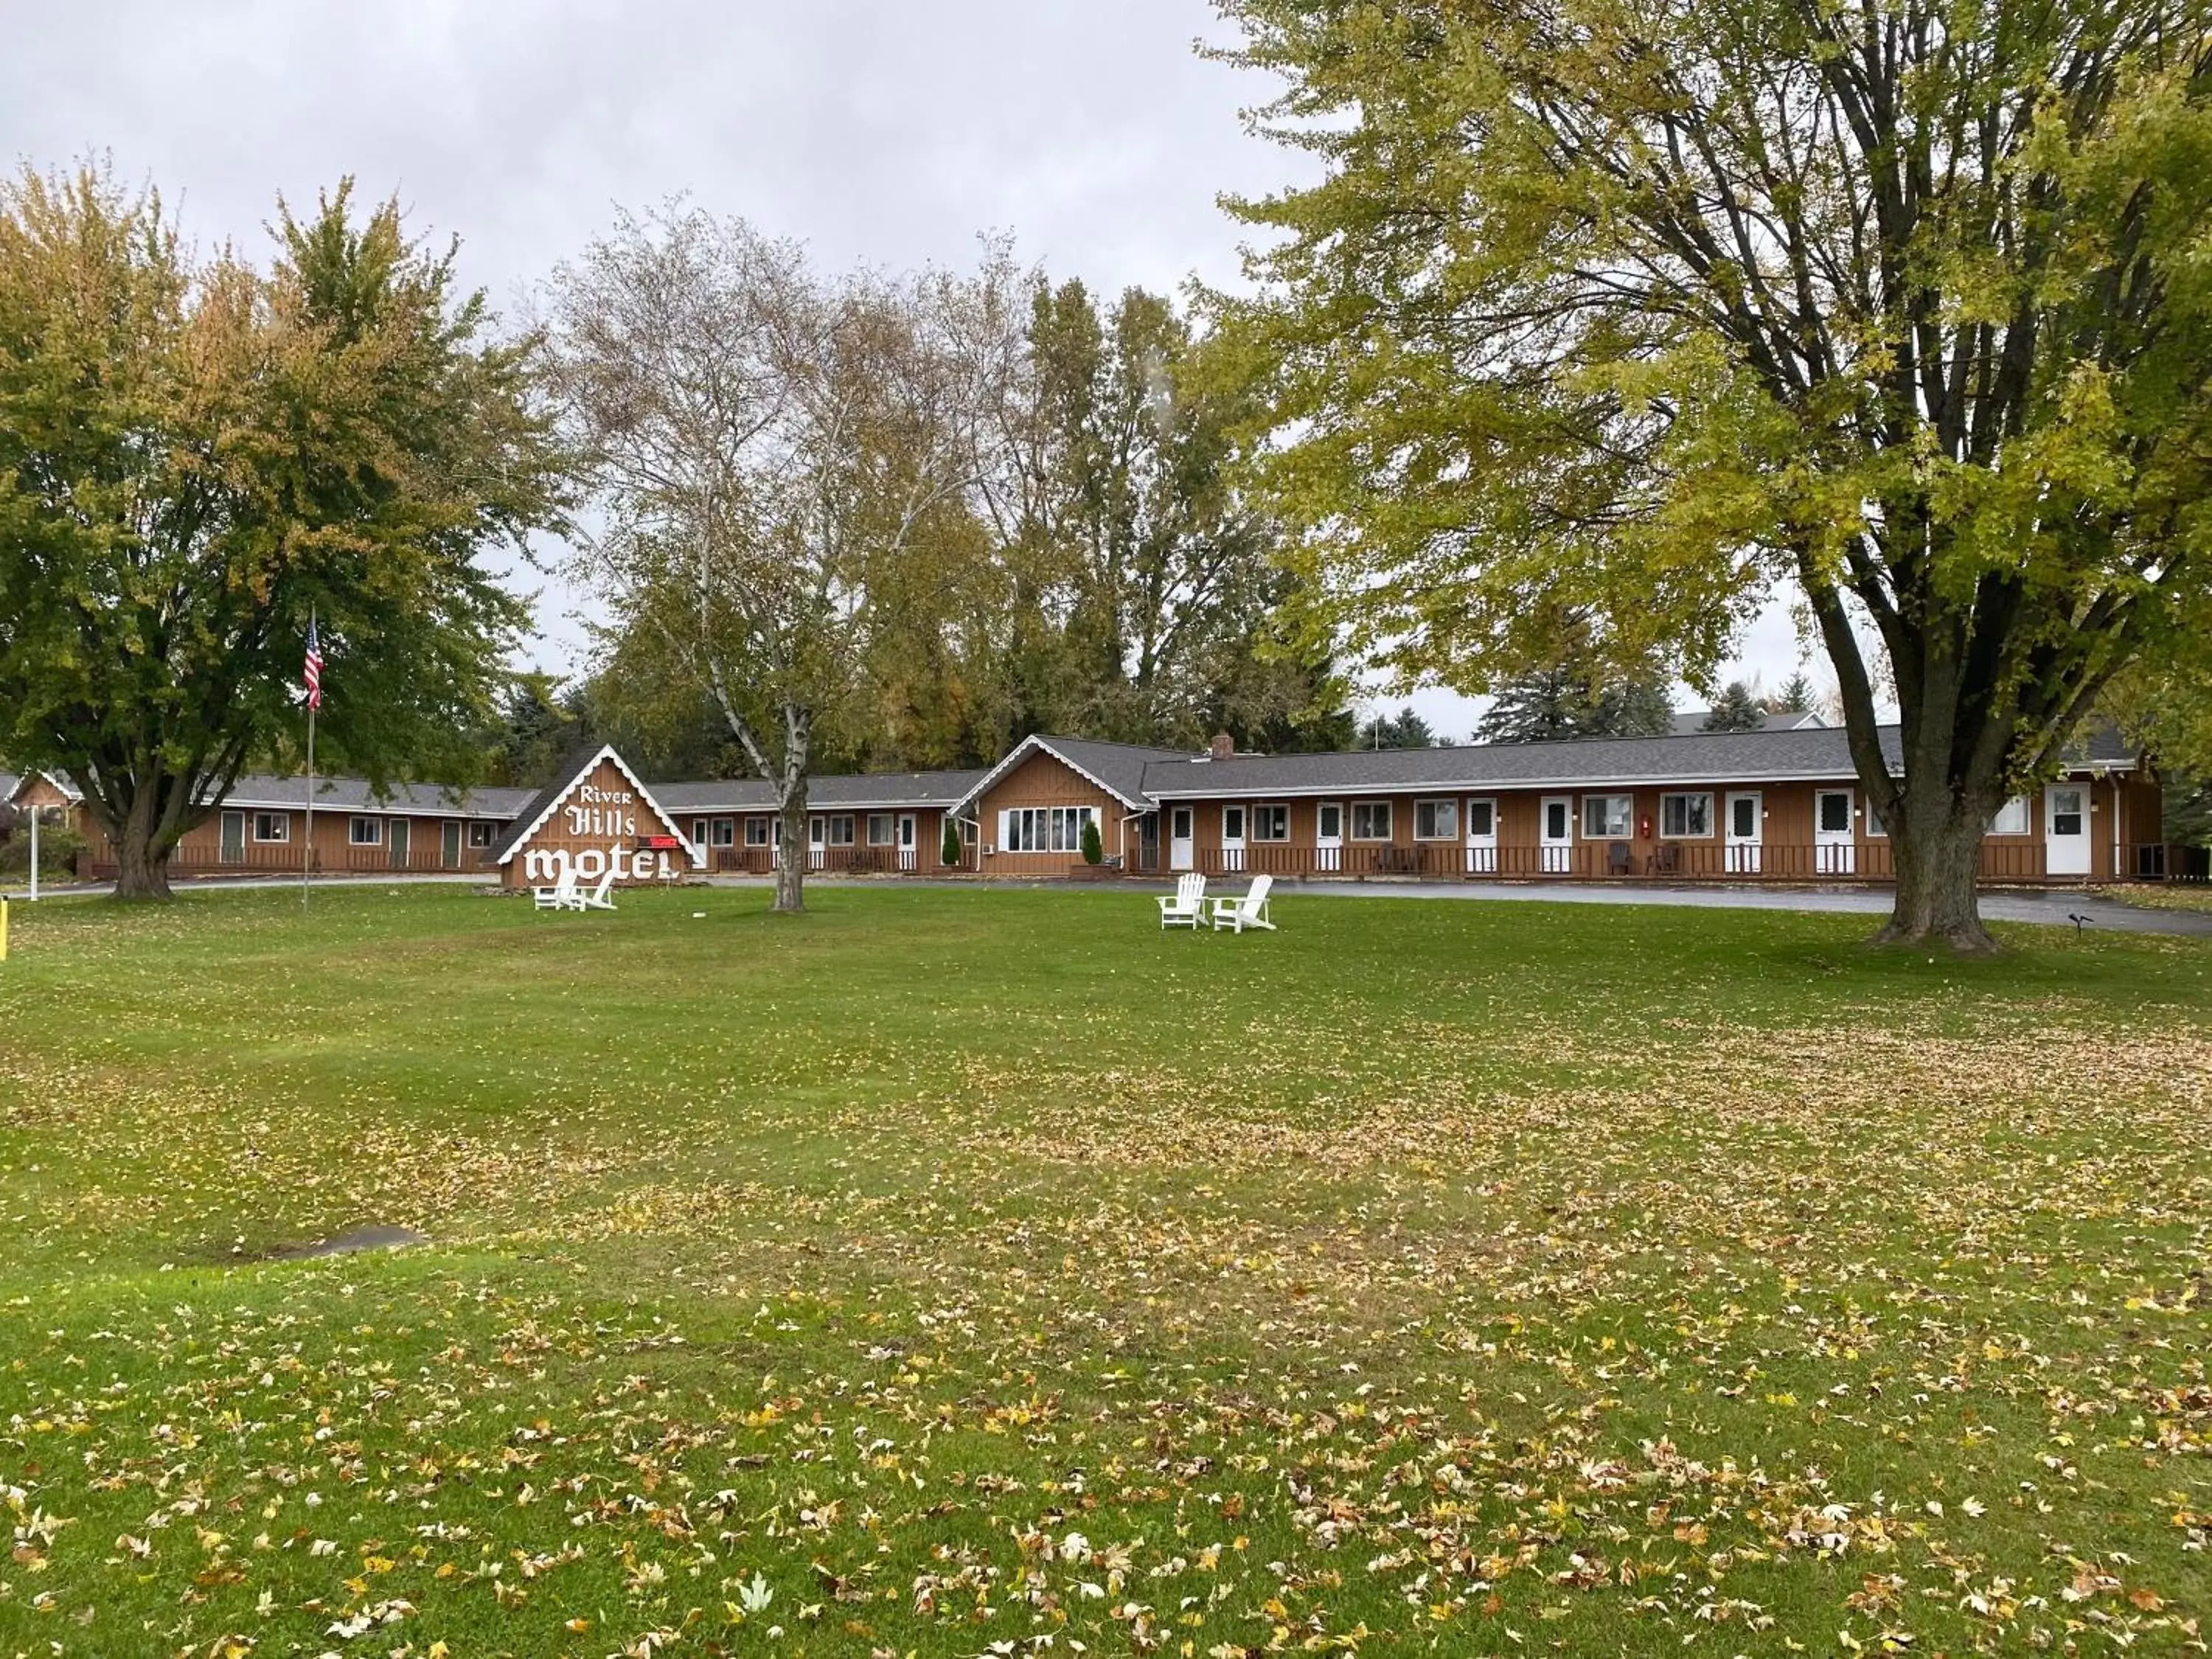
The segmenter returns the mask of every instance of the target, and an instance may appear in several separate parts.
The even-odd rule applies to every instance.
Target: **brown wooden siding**
[[[394,860],[392,826],[402,815],[351,812],[319,805],[314,814],[313,869],[319,873],[345,874],[395,873],[428,874],[484,869],[491,847],[470,848],[466,820],[404,815],[409,827],[404,859]],[[301,872],[306,845],[305,809],[221,809],[182,837],[170,863],[172,873],[181,876],[247,876]],[[85,813],[81,827],[88,840],[79,872],[90,879],[112,878],[118,866],[113,847],[103,830]],[[240,814],[244,821],[236,858],[223,857],[223,820],[226,811]],[[350,822],[356,816],[377,820],[380,839],[374,844],[356,845],[350,841]],[[255,840],[255,820],[265,814],[284,821],[287,838],[280,842]],[[445,825],[459,823],[459,860],[455,864],[445,859]],[[495,842],[504,833],[504,824],[492,826]]]
[[[1126,859],[1137,845],[1137,824],[1122,823],[1132,810],[1048,752],[1037,750],[1030,755],[982,795],[976,811],[982,842],[992,848],[1002,848],[1000,812],[1022,807],[1089,806],[1097,815],[1104,855]],[[1062,876],[1084,861],[1079,850],[1057,853],[1010,853],[999,849],[980,856],[980,871],[985,876]]]
[[[824,820],[824,847],[811,853],[809,869],[818,873],[895,874],[940,874],[973,866],[974,848],[969,846],[961,864],[948,866],[942,860],[944,812],[942,808],[877,808],[838,806],[809,813]],[[692,836],[698,823],[706,823],[708,868],[720,873],[770,874],[775,867],[775,850],[772,841],[774,812],[685,813],[681,820],[686,836]],[[910,814],[916,821],[915,854],[910,863],[902,860],[896,839],[896,819]],[[854,840],[850,845],[828,845],[829,817],[848,815],[854,821]],[[892,842],[872,846],[867,840],[869,817],[879,815],[891,817]],[[728,846],[714,844],[714,824],[727,823],[732,840]],[[747,824],[759,823],[763,841],[758,844],[747,844]]]

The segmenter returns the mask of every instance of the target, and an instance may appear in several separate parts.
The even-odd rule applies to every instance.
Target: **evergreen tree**
[[[1620,738],[1667,735],[1672,729],[1674,709],[1666,683],[1653,677],[1638,676],[1616,681],[1600,692],[1588,735]]]
[[[1474,737],[1479,743],[1516,744],[1559,740],[1586,735],[1594,715],[1595,698],[1588,677],[1563,665],[1514,675],[1500,685],[1479,725]]]
[[[1796,672],[1778,692],[1765,698],[1764,705],[1766,712],[1772,714],[1805,714],[1814,711],[1816,695],[1806,674],[1801,670]]]
[[[1729,681],[1709,713],[1702,728],[1706,732],[1741,732],[1763,729],[1766,712],[1750,688],[1742,679]]]
[[[1396,716],[1378,713],[1360,729],[1358,746],[1363,749],[1388,749],[1406,750],[1425,749],[1436,746],[1436,736],[1431,726],[1408,704]]]

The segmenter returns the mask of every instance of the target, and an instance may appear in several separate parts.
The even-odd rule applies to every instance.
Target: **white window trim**
[[[1395,841],[1395,818],[1394,802],[1389,799],[1352,800],[1349,805],[1345,839],[1364,844],[1388,844]],[[1361,808],[1368,809],[1370,816],[1378,808],[1384,822],[1382,834],[1360,835],[1357,828]]]
[[[1291,812],[1288,804],[1281,802],[1263,802],[1255,804],[1250,810],[1248,823],[1248,833],[1252,842],[1266,844],[1286,844],[1291,839]],[[1258,832],[1263,814],[1281,813],[1282,832],[1279,836],[1263,836]]]
[[[2030,836],[2034,834],[2034,816],[2033,805],[2028,797],[2022,795],[2009,798],[1993,817],[1986,833],[1993,835]],[[2016,828],[2004,828],[2002,822],[2004,813],[2016,809],[2020,818]]]
[[[1582,840],[1610,842],[1633,840],[1635,825],[1634,799],[1632,793],[1608,793],[1583,794],[1580,799],[1580,810],[1577,816],[1577,826]],[[1623,816],[1626,827],[1620,833],[1594,832],[1589,829],[1591,805],[1596,802],[1617,802],[1627,804]]]
[[[495,844],[495,825],[489,822],[477,820],[467,823],[465,839],[468,847],[474,848],[487,848]]]
[[[1712,791],[1668,791],[1662,793],[1656,830],[1660,840],[1711,840],[1720,834],[1717,799]],[[1674,800],[1689,800],[1701,798],[1705,803],[1705,816],[1708,827],[1704,832],[1685,830],[1679,833],[1669,831],[1667,826],[1668,802]]]
[[[1316,805],[1315,825],[1316,843],[1328,844],[1332,841],[1340,843],[1345,839],[1346,823],[1344,805],[1340,800],[1331,799],[1317,801]],[[1329,837],[1322,828],[1323,814],[1333,810],[1336,812],[1337,817],[1337,830],[1334,838]]]
[[[1098,825],[1098,809],[1090,805],[1049,805],[1000,809],[998,852],[1005,854],[1051,856],[1081,856],[1085,827]],[[1056,838],[1066,844],[1056,847],[1052,844]]]
[[[282,811],[256,811],[252,817],[252,839],[258,844],[285,844],[290,842],[290,814]],[[272,823],[281,832],[274,835],[263,835],[262,830],[264,823]]]
[[[1845,787],[1816,787],[1813,799],[1813,828],[1815,837],[1856,838],[1857,822],[1856,791]],[[1840,795],[1846,802],[1845,824],[1842,830],[1826,830],[1820,823],[1820,807],[1823,798]]]
[[[1477,835],[1473,827],[1473,809],[1479,805],[1489,808],[1489,829],[1482,834],[1486,842],[1496,842],[1499,832],[1499,815],[1497,798],[1491,796],[1467,797],[1462,804],[1462,834],[1471,841]]]
[[[378,847],[385,844],[386,837],[385,820],[372,815],[354,814],[349,817],[349,845],[354,847]],[[359,832],[365,824],[374,832],[366,838]]]
[[[896,815],[885,812],[872,812],[866,815],[866,844],[871,848],[889,847],[896,845]],[[876,829],[880,822],[885,833],[879,841],[877,836]]]
[[[1458,799],[1455,797],[1425,797],[1417,799],[1413,804],[1413,837],[1417,842],[1451,842],[1459,840],[1462,833],[1458,812]],[[1453,815],[1453,828],[1448,832],[1423,834],[1420,828],[1421,810],[1425,806],[1433,809],[1440,807],[1449,810]]]
[[[826,844],[832,847],[850,847],[856,844],[854,815],[848,813],[827,814],[825,825]]]
[[[744,844],[749,848],[768,847],[774,843],[774,827],[779,821],[756,814],[748,816],[744,820]]]

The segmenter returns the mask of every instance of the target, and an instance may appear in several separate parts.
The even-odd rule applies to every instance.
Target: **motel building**
[[[1250,876],[1300,879],[1881,883],[1893,874],[1887,836],[1857,784],[1842,729],[1776,721],[1765,731],[1273,757],[1237,754],[1224,738],[1202,753],[1037,734],[985,769],[818,776],[810,781],[807,862],[814,872],[896,877]],[[753,780],[643,783],[610,747],[578,758],[544,791],[399,786],[380,794],[360,780],[318,779],[311,842],[303,779],[246,776],[178,847],[175,876],[243,876],[315,870],[333,874],[477,872],[508,889],[554,884],[564,866],[580,881],[664,882],[701,874],[769,874],[781,834],[770,786]],[[1983,878],[1996,884],[2169,879],[2192,867],[2161,839],[2161,787],[2153,768],[2107,731],[2087,739],[2061,775],[2005,804],[1982,844]],[[42,810],[86,836],[81,878],[112,877],[115,855],[66,780],[0,775],[0,799]],[[1106,863],[1092,872],[1081,854],[1085,826],[1097,828]],[[959,856],[945,859],[947,821],[954,826]],[[1898,734],[1882,734],[1894,763]]]

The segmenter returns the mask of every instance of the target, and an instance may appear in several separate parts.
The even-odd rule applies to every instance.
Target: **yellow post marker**
[[[0,962],[4,962],[7,955],[8,936],[8,904],[4,897],[0,897]]]

